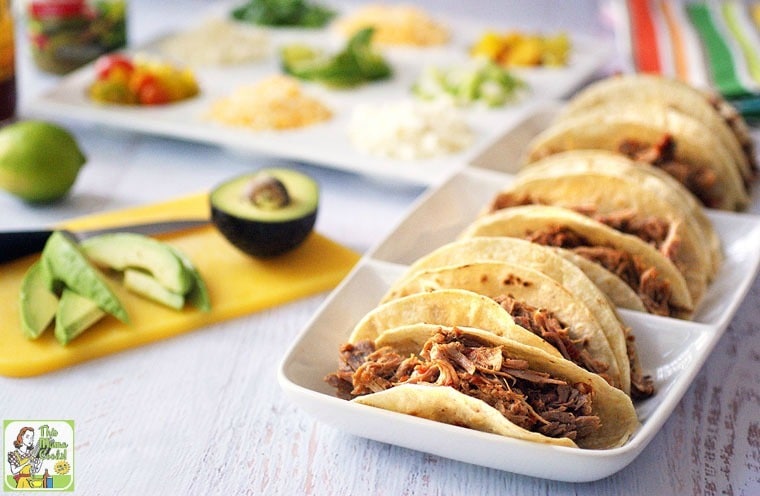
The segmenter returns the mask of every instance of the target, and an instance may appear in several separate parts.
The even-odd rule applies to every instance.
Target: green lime
[[[0,187],[28,202],[50,202],[58,200],[65,196],[74,184],[80,169],[86,160],[73,135],[60,126],[45,121],[26,120],[0,128]]]

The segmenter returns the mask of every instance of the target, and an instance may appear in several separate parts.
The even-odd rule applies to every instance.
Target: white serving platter
[[[233,67],[192,67],[202,91],[193,99],[164,106],[144,107],[98,104],[87,97],[87,89],[94,79],[94,64],[88,65],[64,77],[51,89],[29,103],[25,111],[39,117],[73,119],[138,132],[219,146],[237,151],[300,161],[387,179],[394,179],[427,185],[436,184],[480,154],[507,131],[538,101],[562,98],[578,88],[605,64],[611,54],[609,47],[601,46],[596,40],[577,35],[571,37],[573,45],[570,61],[566,67],[514,70],[516,74],[528,83],[529,89],[519,101],[497,109],[467,108],[461,110],[476,136],[473,145],[460,153],[422,160],[406,161],[371,156],[356,149],[349,139],[348,131],[354,106],[361,103],[385,104],[413,98],[410,89],[425,66],[454,66],[469,59],[468,49],[487,28],[507,29],[511,27],[487,26],[463,19],[439,19],[450,27],[453,38],[445,46],[434,48],[382,48],[394,71],[393,79],[372,83],[352,90],[332,90],[316,84],[304,84],[306,91],[326,104],[335,113],[331,121],[295,130],[260,132],[226,126],[209,121],[206,116],[213,102],[226,96],[238,86],[252,84],[268,76],[281,72],[277,50],[280,46],[294,42],[304,42],[333,51],[344,45],[345,39],[329,28],[318,30],[260,28],[269,34],[271,55],[264,60]],[[202,19],[219,18],[227,14],[232,4],[222,4],[209,11]],[[156,50],[162,37],[143,46],[131,48],[129,52],[161,53]],[[346,13],[348,8],[332,2],[339,12]],[[174,31],[190,29],[201,22],[197,21]]]
[[[366,255],[355,269],[331,295],[302,332],[280,365],[279,380],[283,389],[292,400],[321,420],[356,435],[466,462],[537,477],[574,482],[599,480],[625,468],[651,441],[673,411],[730,322],[756,276],[760,262],[760,216],[712,211],[707,212],[722,242],[725,259],[717,278],[711,284],[692,321],[684,321],[620,309],[621,318],[633,331],[644,371],[653,377],[657,393],[653,397],[635,404],[641,426],[624,446],[615,449],[594,451],[550,446],[506,438],[348,402],[334,397],[334,391],[322,378],[337,369],[340,345],[346,341],[355,324],[379,302],[391,285],[413,261],[455,238],[475,217],[496,192],[512,180],[512,171],[467,166],[421,196],[384,241]],[[504,136],[503,143],[512,143],[508,151],[516,158],[529,135],[541,128],[537,123],[548,118],[550,109],[541,109],[523,126]]]

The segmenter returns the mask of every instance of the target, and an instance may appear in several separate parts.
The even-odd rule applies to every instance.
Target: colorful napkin
[[[722,1],[698,2],[686,2],[662,0],[625,0],[623,29],[621,35],[629,40],[628,44],[633,69],[640,72],[656,73],[680,79],[698,87],[715,89],[734,104],[746,116],[760,117],[760,2]]]

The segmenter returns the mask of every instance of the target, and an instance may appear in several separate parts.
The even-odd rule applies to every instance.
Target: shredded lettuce
[[[526,83],[504,68],[484,59],[478,59],[462,66],[450,68],[426,67],[412,88],[413,94],[424,100],[448,100],[457,105],[464,106],[477,102],[481,102],[490,107],[502,106],[516,98],[518,92],[526,87]]]

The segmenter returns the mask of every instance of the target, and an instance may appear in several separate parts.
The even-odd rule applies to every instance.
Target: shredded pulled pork
[[[510,357],[502,347],[495,347],[464,336],[459,330],[445,331],[441,329],[426,342],[418,357],[403,359],[390,346],[374,350],[371,341],[341,347],[341,362],[338,372],[327,376],[326,381],[338,389],[339,395],[350,389],[352,397],[373,392],[379,384],[387,388],[406,383],[430,383],[454,388],[463,393],[486,402],[519,427],[554,438],[565,437],[575,440],[582,439],[595,432],[602,425],[599,417],[593,414],[591,387],[584,383],[570,384],[547,373],[530,369],[527,361]],[[364,357],[365,362],[356,367],[358,355]],[[411,372],[407,366],[414,362]],[[355,367],[354,374],[347,372]]]
[[[707,207],[716,207],[720,205],[722,199],[715,196],[714,189],[718,180],[715,172],[707,167],[700,167],[679,162],[675,160],[676,141],[671,134],[664,134],[659,142],[650,145],[633,139],[626,140],[620,143],[618,151],[634,160],[647,163],[662,169],[681,183],[694,194]]]
[[[652,245],[666,257],[675,262],[678,251],[681,245],[681,240],[677,233],[677,223],[655,216],[641,216],[633,209],[627,209],[598,214],[596,205],[587,204],[567,207],[577,212],[593,219],[623,233],[633,235]],[[502,191],[495,196],[488,208],[488,213],[507,208],[528,205],[539,205],[546,203],[540,199],[529,195],[517,195]]]
[[[584,340],[572,340],[569,334],[569,329],[548,309],[535,307],[519,301],[508,295],[502,295],[494,298],[513,318],[518,325],[532,332],[542,338],[559,351],[564,358],[587,370],[600,375],[609,383],[616,387],[620,385],[614,383],[609,376],[603,373],[609,368],[609,364],[593,358],[586,348],[588,343]]]
[[[735,135],[740,144],[742,150],[754,174],[758,172],[758,166],[753,139],[745,123],[736,108],[730,104],[719,94],[715,92],[708,92],[707,97],[708,101],[720,115]],[[745,178],[745,186],[749,191],[750,183]]]
[[[666,219],[654,216],[638,216],[635,211],[629,209],[603,214],[588,213],[587,215],[595,220],[623,233],[633,235],[657,248],[661,253],[673,262],[680,246],[680,239],[677,234],[677,224]]]
[[[640,258],[616,248],[605,246],[597,246],[580,234],[565,226],[556,225],[529,233],[526,239],[542,245],[558,247],[571,250],[581,256],[602,266],[619,277],[638,294],[648,312],[659,315],[672,316],[681,311],[671,300],[672,292],[669,283],[659,277],[654,267],[645,267]]]
[[[519,206],[539,204],[543,203],[540,199],[529,195],[518,195],[508,192],[498,192],[486,209],[488,214],[502,209]]]
[[[326,382],[337,389],[337,396],[343,399],[350,399],[355,396],[381,391],[392,386],[391,380],[406,380],[420,361],[414,356],[403,359],[389,347],[383,347],[376,350],[372,341],[366,340],[353,345],[349,343],[343,344],[340,349],[340,366],[336,372],[325,377]]]
[[[636,348],[635,337],[632,333],[630,328],[625,328],[626,346],[626,350],[630,366],[630,376],[631,380],[630,389],[630,395],[633,400],[642,400],[651,397],[655,391],[654,383],[652,377],[644,374],[640,364]]]

